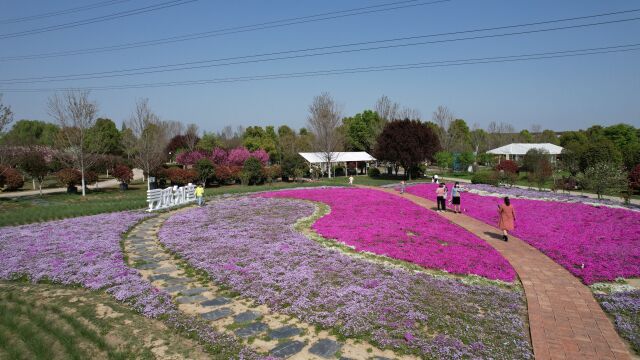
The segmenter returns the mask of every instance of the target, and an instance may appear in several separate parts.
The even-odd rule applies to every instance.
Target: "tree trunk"
[[[39,181],[39,192],[40,196],[44,195],[42,193],[42,182],[44,181]]]
[[[81,181],[82,185],[82,196],[84,197],[86,196],[85,181],[84,168],[82,168],[82,177]]]
[[[33,191],[34,190],[36,189],[36,183],[35,178],[32,178]]]

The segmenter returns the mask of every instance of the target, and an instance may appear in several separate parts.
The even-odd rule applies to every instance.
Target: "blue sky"
[[[492,121],[512,123],[517,129],[529,128],[533,123],[556,130],[585,128],[594,124],[629,123],[640,127],[640,50],[630,52],[522,62],[484,64],[345,75],[188,86],[92,91],[91,97],[99,103],[101,116],[111,118],[118,123],[130,116],[137,98],[149,98],[151,107],[164,119],[198,124],[204,131],[218,130],[227,125],[288,125],[297,129],[305,125],[308,105],[316,94],[327,91],[340,103],[346,116],[372,107],[383,93],[403,105],[420,110],[423,119],[428,120],[437,105],[446,105],[469,123],[485,127]],[[637,1],[570,0],[565,1],[453,0],[447,2],[404,9],[128,50],[55,58],[0,62],[0,80],[115,70],[246,55],[277,51],[534,22],[640,8]],[[387,3],[395,1],[336,0],[316,1],[273,0],[199,1],[138,15],[73,28],[21,37],[1,38],[5,34],[81,20],[160,3],[168,0],[132,0],[77,13],[18,23],[8,23],[3,20],[61,10],[103,1],[24,0],[4,2],[0,22],[0,57],[14,56],[98,47],[160,38]],[[14,92],[1,89],[83,87],[205,79],[487,57],[622,45],[640,43],[640,20],[621,23],[517,36],[455,42],[287,60],[114,78],[17,85],[0,85],[3,101],[11,106],[17,118],[48,120],[46,101],[52,92]],[[640,11],[606,18],[577,21],[571,24],[640,17]]]

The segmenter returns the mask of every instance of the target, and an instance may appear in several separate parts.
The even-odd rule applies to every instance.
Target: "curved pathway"
[[[124,247],[130,265],[135,268],[156,287],[169,292],[181,311],[188,314],[199,316],[210,322],[211,326],[220,332],[229,332],[245,340],[245,344],[262,353],[267,353],[273,357],[306,360],[337,359],[375,359],[380,360],[401,359],[412,360],[417,358],[411,356],[398,356],[390,350],[382,350],[364,341],[348,340],[341,342],[324,330],[318,331],[311,325],[300,321],[292,317],[272,312],[266,305],[256,306],[251,300],[238,297],[224,296],[228,293],[213,284],[206,274],[198,274],[188,267],[185,262],[174,257],[158,240],[157,234],[164,221],[176,211],[172,211],[146,220],[134,227],[125,238]]]
[[[616,332],[612,323],[593,296],[591,290],[562,267],[545,255],[525,242],[513,236],[509,236],[509,242],[502,242],[500,231],[480,221],[462,214],[447,212],[440,214],[452,222],[475,234],[486,241],[503,255],[512,265],[518,274],[525,290],[528,308],[531,338],[536,359],[631,359],[632,356],[627,346]],[[376,187],[358,186],[389,193],[402,197],[428,209],[436,209],[435,202],[408,193],[402,194],[392,189]]]

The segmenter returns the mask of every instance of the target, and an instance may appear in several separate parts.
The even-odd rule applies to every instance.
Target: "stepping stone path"
[[[210,281],[187,276],[184,262],[178,259],[165,249],[158,240],[157,234],[164,221],[176,211],[161,214],[148,219],[134,227],[125,240],[125,251],[129,260],[129,265],[137,269],[141,275],[155,286],[171,294],[179,309],[188,315],[196,315],[210,322],[211,326],[219,331],[235,334],[239,338],[244,340],[245,344],[264,354],[279,358],[300,360],[343,359],[418,359],[413,356],[400,356],[389,350],[383,350],[363,341],[348,340],[341,342],[324,330],[316,332],[314,326],[287,315],[272,312],[265,304],[257,306],[249,299],[238,297],[231,297]]]
[[[522,283],[527,300],[529,325],[535,359],[632,359],[631,352],[615,330],[612,323],[593,296],[591,290],[565,269],[541,252],[524,241],[510,235],[507,243],[490,236],[501,232],[490,225],[462,214],[457,214],[442,211],[440,215],[480,237],[502,254],[515,269]],[[433,209],[437,206],[433,201],[407,193],[401,194],[392,189],[364,186],[359,187],[381,191],[396,195],[428,209]]]

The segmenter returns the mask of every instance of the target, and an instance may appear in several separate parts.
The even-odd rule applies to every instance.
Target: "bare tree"
[[[531,127],[531,133],[534,142],[540,142],[540,136],[542,132],[542,126],[538,124],[533,124]]]
[[[0,94],[0,134],[5,130],[3,129],[8,128],[8,126],[13,120],[13,113],[8,105],[4,105],[2,102],[2,94]]]
[[[175,126],[174,122],[161,122],[159,118],[150,108],[148,103],[148,99],[141,99],[136,102],[136,107],[134,112],[128,123],[128,127],[131,128],[136,139],[134,155],[133,160],[144,172],[147,177],[148,188],[150,189],[150,183],[148,176],[158,167],[166,161],[167,154],[164,153],[169,138],[168,136]]]
[[[198,131],[199,133],[198,126],[195,124],[189,124],[187,127],[184,138],[188,149],[191,151],[195,150],[197,144],[199,140]]]
[[[375,105],[374,109],[378,114],[381,119],[385,122],[394,120],[398,119],[398,113],[400,109],[400,105],[398,103],[392,102],[390,98],[383,94],[377,101]]]
[[[490,143],[493,148],[508,144],[514,140],[513,138],[515,134],[515,128],[510,124],[503,122],[497,123],[493,120],[488,126],[487,130],[490,135]]]
[[[472,127],[470,134],[471,145],[475,154],[477,155],[482,152],[486,151],[486,145],[488,141],[488,134],[475,122]]]
[[[86,140],[87,133],[94,125],[98,108],[96,103],[89,100],[89,91],[82,91],[73,90],[60,94],[57,93],[48,99],[48,113],[57,121],[60,126],[61,139],[66,152],[70,157],[74,165],[81,173],[82,196],[86,196],[85,183],[85,171],[95,162],[98,157],[92,155],[88,149],[88,144]],[[92,147],[96,152],[101,150],[93,147]]]
[[[316,151],[322,152],[322,156],[327,165],[329,178],[331,178],[331,163],[334,159],[334,152],[338,151],[339,147],[342,143],[338,129],[340,124],[341,116],[341,112],[330,94],[325,92],[314,98],[313,102],[309,107],[308,126],[315,135],[315,145]]]
[[[168,139],[172,139],[174,137],[185,133],[185,128],[183,123],[178,121],[171,120],[167,120],[163,122],[166,131],[166,135]]]
[[[415,120],[420,120],[421,118],[421,113],[418,109],[406,107],[405,107],[397,113],[398,118],[404,120],[404,119]]]
[[[449,133],[449,129],[451,124],[455,118],[454,114],[448,107],[439,105],[432,115],[432,121],[438,126],[439,130],[438,134],[441,142],[442,148],[449,152],[452,144],[452,138]]]

